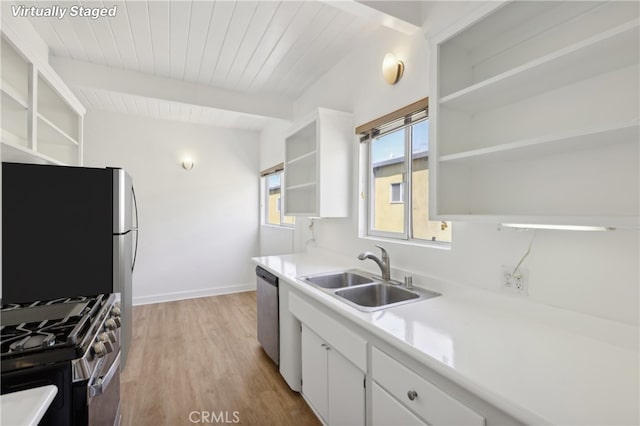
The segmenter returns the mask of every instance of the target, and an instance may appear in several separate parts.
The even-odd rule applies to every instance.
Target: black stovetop
[[[2,362],[2,371],[38,364],[73,359],[83,355],[85,348],[81,345],[87,335],[91,332],[91,322],[108,299],[104,294],[95,296],[67,298],[48,301],[40,301],[22,304],[13,304],[3,305],[0,309],[0,355]]]

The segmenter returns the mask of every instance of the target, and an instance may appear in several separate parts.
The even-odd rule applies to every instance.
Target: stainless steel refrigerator
[[[92,168],[12,163],[2,163],[2,304],[18,303],[110,293],[120,293],[122,322],[122,368],[124,368],[132,334],[132,278],[138,246],[138,214],[132,179],[124,170],[117,168]]]

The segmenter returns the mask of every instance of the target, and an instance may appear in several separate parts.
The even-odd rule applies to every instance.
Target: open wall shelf
[[[440,104],[452,108],[473,113],[516,102],[575,82],[634,64],[637,64],[640,51],[638,38],[639,20],[635,19],[631,21],[572,45],[548,54],[525,64],[441,98]]]
[[[319,109],[297,123],[291,128],[285,140],[285,170],[284,211],[286,216],[329,217],[347,217],[349,212],[348,201],[350,145],[352,141],[353,122],[350,114],[323,108]]]
[[[432,57],[431,71],[433,94],[430,131],[432,163],[431,214],[441,220],[464,221],[577,224],[640,227],[640,175],[638,162],[640,143],[640,5],[636,2],[513,2],[488,4],[431,41]]]
[[[537,156],[545,156],[588,149],[595,149],[604,145],[611,145],[640,140],[640,124],[637,122],[613,124],[549,135],[494,146],[485,148],[467,151],[455,154],[444,155],[440,157],[440,163],[479,164],[493,162],[503,162],[523,160]]]
[[[72,94],[49,65],[30,59],[26,48],[18,38],[14,39],[3,30],[1,39],[2,45],[2,61],[0,85],[0,93],[2,104],[2,120],[1,145],[2,161],[48,164],[82,165],[82,123],[85,110],[80,103]]]

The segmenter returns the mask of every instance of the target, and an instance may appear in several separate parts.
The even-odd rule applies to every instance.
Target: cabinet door
[[[302,355],[302,392],[312,406],[325,422],[328,420],[328,396],[327,383],[328,367],[326,343],[316,334],[303,324],[302,329],[301,343]]]
[[[426,424],[412,413],[398,401],[381,388],[377,383],[373,382],[372,391],[372,425],[405,426],[422,425]]]
[[[329,409],[329,425],[364,425],[365,421],[365,402],[364,373],[349,361],[336,350],[330,347],[328,351],[328,387]]]

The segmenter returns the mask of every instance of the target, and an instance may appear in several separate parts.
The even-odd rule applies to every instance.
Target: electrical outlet
[[[520,268],[514,273],[515,266],[511,266],[501,265],[501,287],[503,290],[512,292],[521,295],[528,295],[528,269]]]

